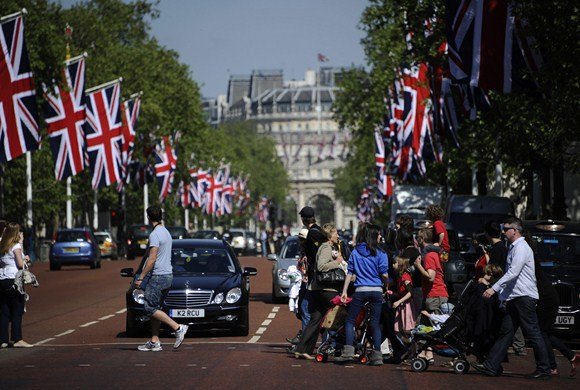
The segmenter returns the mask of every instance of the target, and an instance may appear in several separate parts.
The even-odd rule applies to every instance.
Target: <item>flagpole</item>
[[[148,185],[145,177],[145,181],[143,189],[144,193],[143,194],[143,200],[144,204],[143,215],[143,223],[146,224],[148,223],[147,214],[146,210],[147,210],[149,202],[148,197]]]
[[[98,188],[94,193],[94,197],[93,202],[94,200],[93,209],[93,229],[96,230],[98,229],[98,211],[99,213],[98,204]]]
[[[71,184],[72,180],[71,176],[68,176],[66,182],[66,225],[68,229],[72,228],[72,195]]]
[[[99,90],[105,88],[109,86],[117,83],[121,83],[123,80],[122,76],[121,78],[120,76],[119,78],[102,84],[91,88],[86,90],[85,93],[88,94],[97,90]]]
[[[316,84],[316,88],[317,94],[316,93],[317,102],[316,111],[317,111],[318,133],[319,136],[321,133],[321,116],[322,108],[320,104],[320,59],[318,59],[317,64]]]
[[[86,52],[84,52],[84,53],[75,57],[71,58],[67,58],[65,61],[65,65],[68,65],[77,61],[84,58],[88,57],[88,53]]]
[[[32,170],[31,153],[29,150],[26,154],[26,177],[27,187],[26,191],[27,199],[27,217],[26,226],[31,228],[33,224],[32,203]]]
[[[189,209],[185,208],[184,213],[185,211],[184,215],[185,227],[189,232]]]
[[[1,17],[0,18],[0,22],[6,22],[10,20],[14,19],[20,16],[21,15],[27,15],[28,13],[26,9],[27,8],[22,8],[21,10],[15,13]]]

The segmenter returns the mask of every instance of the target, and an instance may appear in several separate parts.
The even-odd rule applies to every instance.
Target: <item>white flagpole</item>
[[[190,231],[189,230],[189,209],[185,208],[185,216],[184,214],[185,226],[186,230]]]
[[[316,85],[316,89],[317,95],[316,93],[317,103],[316,107],[317,115],[318,131],[318,135],[322,134],[321,133],[321,115],[322,109],[320,99],[320,61],[318,58],[317,64]]]
[[[143,196],[144,204],[143,219],[143,223],[146,224],[148,223],[147,214],[146,209],[147,211],[149,201],[148,200],[148,184],[145,182],[143,189],[144,193]]]
[[[121,76],[120,78],[110,81],[94,87],[90,88],[85,91],[86,94],[88,94],[97,90],[99,90],[109,86],[117,83],[121,83],[123,80],[123,78]]]
[[[26,8],[21,8],[23,9],[19,11],[12,14],[7,15],[2,17],[0,17],[0,22],[6,22],[10,20],[14,19],[20,16],[21,15],[27,15],[28,12],[27,12]]]
[[[29,150],[26,154],[26,178],[27,186],[26,190],[27,200],[27,219],[26,223],[27,227],[32,227],[33,223],[32,204],[32,180],[31,176],[32,174],[31,157],[31,153]]]
[[[98,190],[95,190],[94,195],[93,215],[93,229],[96,230],[98,229],[98,211],[99,213],[98,204]]]
[[[71,184],[72,180],[70,175],[66,181],[66,225],[68,229],[72,228],[72,195]]]

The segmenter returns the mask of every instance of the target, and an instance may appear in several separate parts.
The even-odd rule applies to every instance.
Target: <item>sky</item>
[[[181,61],[190,67],[192,78],[200,85],[202,97],[215,97],[219,94],[226,94],[230,75],[250,74],[254,69],[283,69],[285,80],[302,80],[307,69],[315,69],[317,65],[317,54],[322,53],[330,60],[323,65],[338,66],[365,65],[364,53],[360,41],[363,37],[363,32],[357,28],[363,11],[368,4],[368,0],[161,0],[158,6],[160,17],[151,22],[151,32],[162,45],[178,52]],[[78,1],[72,0],[60,0],[65,7]]]

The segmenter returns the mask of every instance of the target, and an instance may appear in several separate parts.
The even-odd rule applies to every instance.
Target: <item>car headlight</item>
[[[279,269],[278,272],[278,277],[279,279],[284,281],[288,280],[287,271],[286,269]]]
[[[215,297],[213,302],[216,304],[221,304],[223,302],[224,298],[224,297],[223,293],[218,293]]]
[[[462,261],[457,261],[455,264],[456,270],[460,272],[466,271],[465,270],[465,263]]]
[[[227,295],[226,296],[226,302],[231,304],[237,302],[241,297],[242,293],[240,288],[236,287],[228,291]]]
[[[139,304],[144,304],[145,301],[144,296],[144,290],[140,289],[134,289],[132,293],[132,296],[135,302]]]

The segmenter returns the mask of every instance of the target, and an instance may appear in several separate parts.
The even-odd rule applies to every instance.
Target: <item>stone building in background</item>
[[[316,209],[318,223],[335,222],[339,228],[353,228],[356,221],[356,214],[353,209],[344,205],[335,197],[333,171],[337,168],[343,166],[348,151],[349,131],[340,127],[333,118],[332,107],[336,97],[337,83],[341,76],[341,69],[329,67],[322,67],[317,81],[317,71],[307,70],[304,80],[284,82],[282,70],[255,70],[249,75],[232,75],[229,81],[227,95],[203,102],[208,121],[213,124],[235,121],[250,121],[254,123],[259,133],[271,136],[276,142],[277,152],[289,175],[290,189],[284,210],[290,210],[287,215],[281,215],[282,206],[278,213],[278,220],[296,222],[297,212],[308,204]]]

